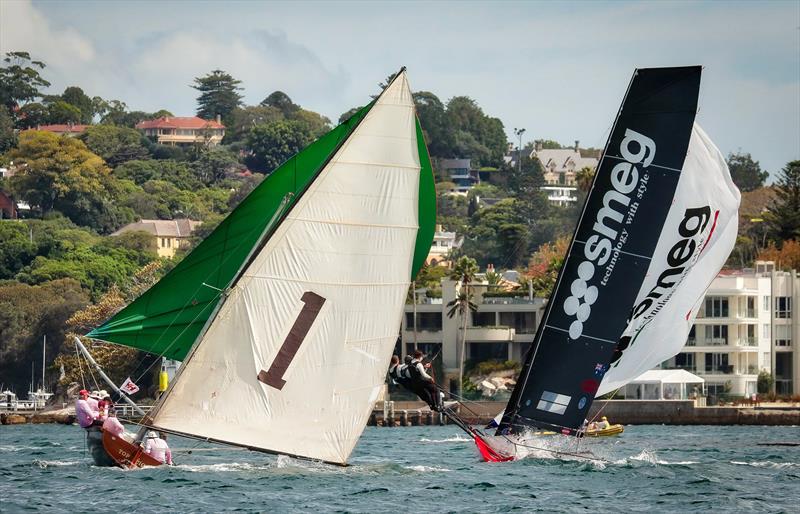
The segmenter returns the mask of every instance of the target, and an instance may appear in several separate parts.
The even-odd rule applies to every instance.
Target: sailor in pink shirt
[[[88,401],[89,393],[86,389],[79,392],[79,397],[76,403],[76,415],[79,425],[83,428],[87,428],[93,425],[97,416],[95,411],[93,411]]]
[[[103,423],[102,428],[104,432],[108,432],[113,435],[118,437],[122,437],[125,430],[123,425],[119,421],[116,416],[116,412],[112,409]]]
[[[159,434],[153,431],[148,432],[146,441],[144,447],[144,452],[160,462],[165,463],[169,465],[173,465],[171,452],[166,442],[166,435],[162,432]]]

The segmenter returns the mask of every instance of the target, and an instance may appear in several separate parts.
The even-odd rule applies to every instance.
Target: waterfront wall
[[[611,423],[618,423],[626,425],[649,424],[682,425],[764,425],[783,426],[800,425],[800,406],[732,407],[696,407],[693,400],[610,400],[595,402],[590,410],[589,419],[606,415]],[[369,420],[370,426],[409,426],[433,424],[447,424],[438,415],[429,411],[423,402],[397,401],[385,406],[380,401]],[[505,408],[506,402],[470,402],[457,408],[464,421],[476,425],[485,424]]]

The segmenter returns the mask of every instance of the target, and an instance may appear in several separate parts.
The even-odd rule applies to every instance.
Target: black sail
[[[623,332],[654,252],[673,198],[686,155],[697,107],[701,66],[639,69],[634,73],[603,154],[567,255],[534,342],[526,357],[517,385],[510,399],[497,433],[518,431],[528,426],[552,429],[571,435],[582,425]]]

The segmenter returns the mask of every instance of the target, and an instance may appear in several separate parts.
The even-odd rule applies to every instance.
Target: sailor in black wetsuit
[[[440,394],[433,378],[427,374],[426,369],[431,364],[423,365],[422,362],[424,355],[421,351],[415,351],[411,364],[408,365],[405,370],[406,375],[410,382],[410,389],[429,405],[431,409],[438,412],[442,410],[442,403]]]
[[[389,371],[389,375],[393,381],[405,388],[410,390],[410,382],[405,373],[407,364],[400,364],[400,358],[396,355],[392,355]]]

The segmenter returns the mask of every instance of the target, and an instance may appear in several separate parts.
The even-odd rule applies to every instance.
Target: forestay
[[[386,368],[395,342],[410,279],[419,224],[418,211],[421,169],[427,162],[405,73],[401,72],[379,97],[354,131],[298,200],[231,289],[224,303],[189,357],[151,422],[158,428],[257,449],[344,464],[359,438],[384,382]]]
[[[606,146],[583,211],[555,288],[498,431],[520,430],[527,426],[549,428],[572,434],[581,427],[619,340],[626,328],[630,312],[644,281],[659,242],[661,231],[670,211],[686,155],[696,111],[701,69],[696,67],[640,69],[635,72]]]
[[[611,367],[605,375],[597,394],[602,395],[617,389],[636,377],[678,353],[684,345],[706,290],[726,261],[735,244],[738,228],[738,212],[740,193],[733,183],[724,156],[700,127],[695,124],[675,197],[649,268],[633,308],[630,321],[612,358]]]

